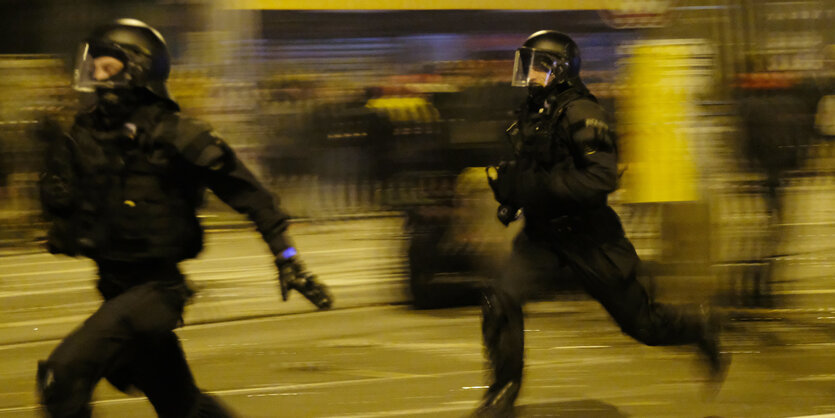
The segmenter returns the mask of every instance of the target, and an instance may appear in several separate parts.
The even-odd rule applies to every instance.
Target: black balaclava
[[[141,106],[152,103],[155,98],[152,94],[145,89],[141,88],[97,88],[95,93],[97,101],[95,109],[95,112],[103,128],[109,129],[117,127],[123,123]]]

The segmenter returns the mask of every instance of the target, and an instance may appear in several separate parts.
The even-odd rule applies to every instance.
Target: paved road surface
[[[208,249],[199,260],[187,262],[184,268],[201,292],[186,314],[187,325],[178,331],[199,384],[246,417],[463,417],[474,407],[483,390],[485,372],[479,333],[479,311],[475,306],[417,312],[405,305],[399,220],[393,218],[293,227],[299,245],[310,267],[335,288],[338,309],[318,313],[297,295],[289,302],[280,304],[267,249],[249,230],[210,234]],[[581,297],[562,297],[558,301],[534,303],[528,306],[526,383],[520,401],[520,416],[599,417],[788,417],[835,414],[835,314],[830,308],[809,306],[754,312],[730,324],[725,347],[735,355],[728,379],[715,400],[705,400],[701,370],[692,349],[644,347],[623,336],[596,304]],[[0,417],[36,417],[33,379],[36,360],[45,357],[63,335],[80,322],[99,302],[91,284],[95,275],[89,262],[32,254],[0,258]],[[150,405],[140,396],[125,396],[102,383],[97,390],[96,417],[153,417]]]

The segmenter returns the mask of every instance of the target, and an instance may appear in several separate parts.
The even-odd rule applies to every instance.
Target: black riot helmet
[[[522,87],[546,87],[560,85],[573,78],[578,77],[581,65],[579,49],[575,42],[567,35],[560,32],[549,30],[542,30],[531,35],[516,52],[512,85]]]
[[[136,19],[120,19],[96,28],[92,33],[80,46],[74,76],[74,88],[79,91],[90,92],[100,89],[123,89],[144,88],[160,98],[172,100],[165,84],[170,72],[170,55],[165,40],[156,29]],[[124,66],[120,72],[105,79],[97,78],[95,72],[95,59],[106,56],[118,59]]]

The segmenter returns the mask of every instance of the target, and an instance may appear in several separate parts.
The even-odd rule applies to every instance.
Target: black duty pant
[[[599,301],[625,333],[647,345],[676,345],[697,343],[702,333],[702,322],[696,312],[654,302],[636,277],[639,259],[632,244],[624,237],[602,244],[595,244],[581,237],[566,236],[564,240],[533,240],[523,231],[514,240],[512,253],[508,265],[493,287],[485,292],[483,308],[483,337],[494,374],[493,391],[512,381],[521,382],[523,362],[523,327],[522,306],[526,300],[544,287],[552,286],[560,279],[570,276],[580,284],[590,296]]]
[[[160,417],[184,417],[195,416],[205,403],[214,403],[197,388],[174,330],[180,323],[184,305],[190,293],[175,263],[141,263],[99,262],[99,289],[106,300],[95,313],[62,341],[45,362],[39,364],[38,379],[43,403],[49,415],[56,417],[89,416],[91,394],[102,376],[120,390],[125,391],[135,387],[146,395]]]

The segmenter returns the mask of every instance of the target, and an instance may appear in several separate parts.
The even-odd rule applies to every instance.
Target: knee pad
[[[36,386],[40,397],[40,401],[49,417],[86,418],[91,417],[91,409],[89,403],[92,390],[92,383],[76,375],[67,367],[56,366],[47,361],[39,361],[37,373]]]

